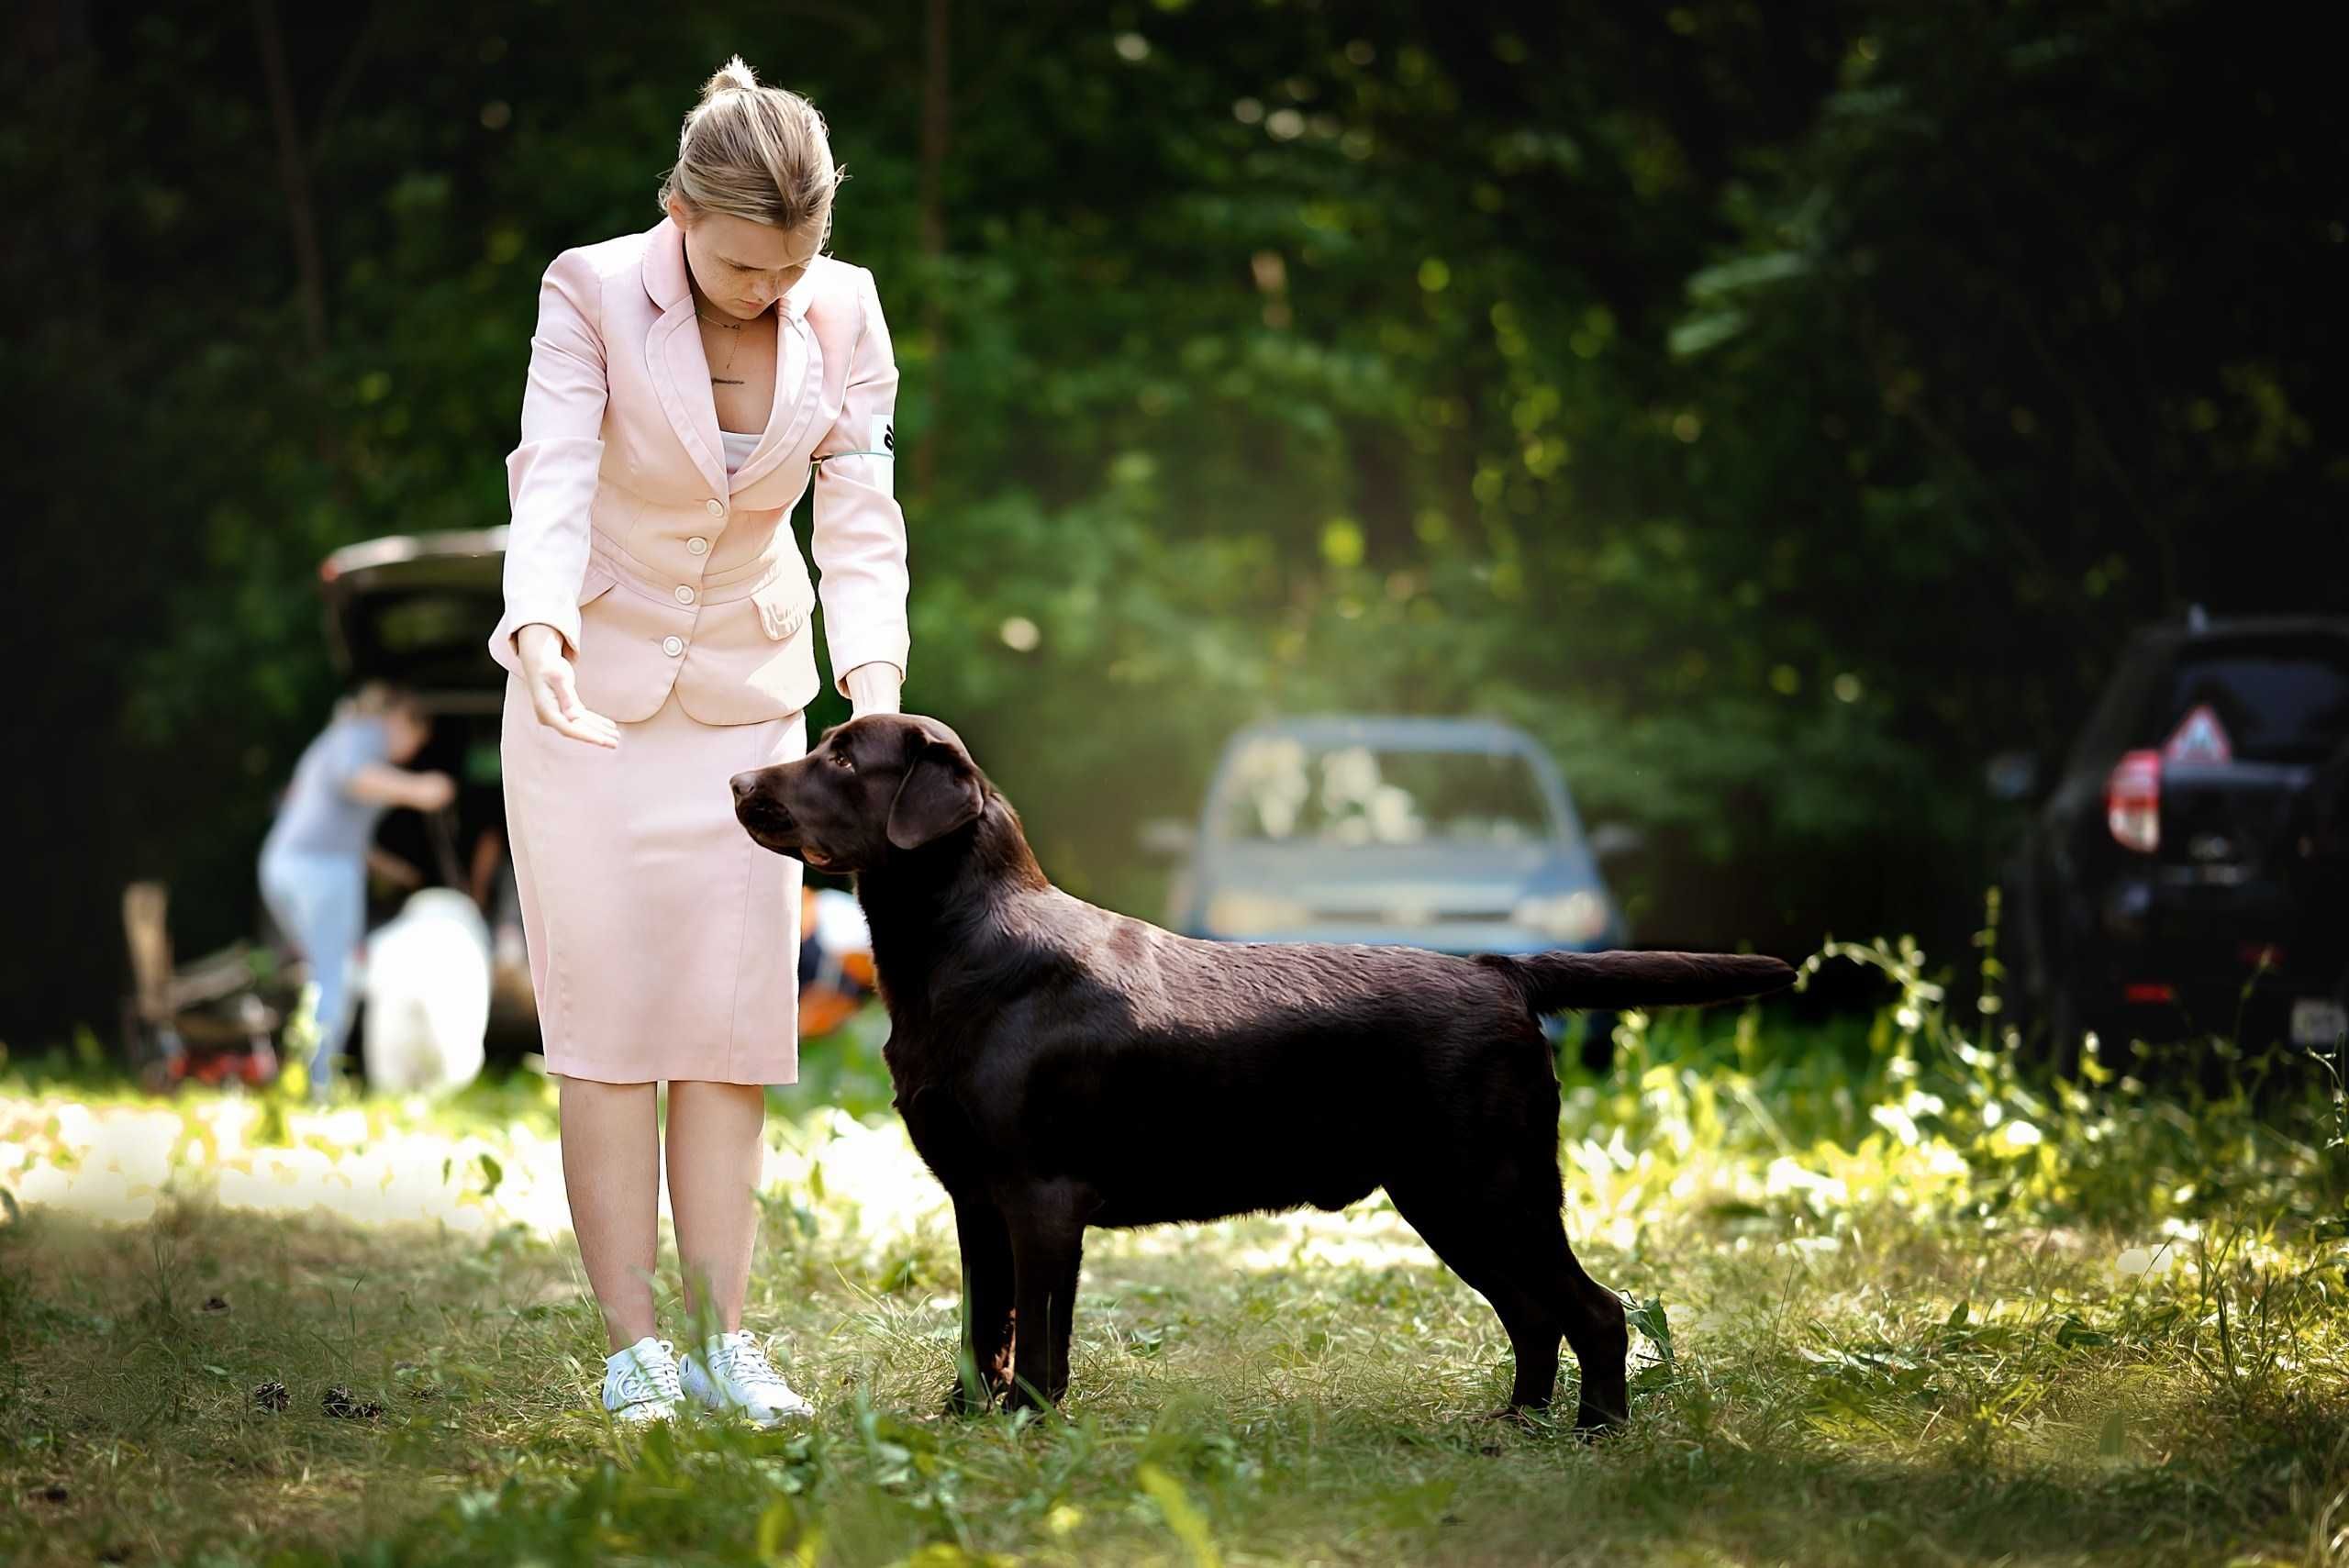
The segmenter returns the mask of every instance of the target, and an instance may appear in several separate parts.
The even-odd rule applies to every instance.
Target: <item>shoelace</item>
[[[772,1365],[755,1339],[743,1330],[739,1338],[730,1336],[723,1340],[712,1361],[713,1370],[740,1388],[764,1396],[771,1395],[796,1398],[783,1377]]]
[[[623,1406],[652,1400],[674,1404],[682,1399],[682,1392],[677,1367],[674,1356],[664,1355],[661,1360],[648,1364],[641,1359],[633,1357],[619,1368],[618,1390]],[[665,1352],[672,1349],[669,1341],[659,1341]]]

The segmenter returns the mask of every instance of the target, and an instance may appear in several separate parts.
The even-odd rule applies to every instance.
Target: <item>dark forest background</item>
[[[1642,940],[1809,951],[1823,933],[1967,932],[2010,814],[1982,785],[1991,754],[2064,746],[2132,627],[2185,612],[2345,607],[2340,297],[2349,239],[2337,64],[2288,17],[2200,0],[1920,6],[1835,0],[1532,6],[1365,3],[562,5],[31,4],[14,9],[0,83],[4,421],[6,940],[0,952],[0,1031],[24,1042],[111,1016],[124,970],[117,899],[130,875],[168,878],[183,951],[250,929],[251,862],[275,790],[335,695],[316,584],[327,550],[374,534],[499,523],[539,274],[558,250],[654,223],[653,192],[700,81],[731,51],[819,104],[846,168],[833,248],[877,272],[905,373],[898,430],[916,578],[909,704],[953,722],[1024,813],[1049,872],[1076,893],[1155,916],[1162,868],[1136,846],[1142,818],[1191,813],[1220,740],[1251,717],[1330,708],[1506,716],[1552,746],[1587,819],[1641,826],[1647,847],[1619,876]]]

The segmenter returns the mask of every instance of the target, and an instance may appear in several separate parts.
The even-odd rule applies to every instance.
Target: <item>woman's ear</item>
[[[899,786],[889,814],[886,833],[890,843],[900,851],[918,848],[976,819],[985,807],[984,789],[975,764],[961,744],[925,736]]]

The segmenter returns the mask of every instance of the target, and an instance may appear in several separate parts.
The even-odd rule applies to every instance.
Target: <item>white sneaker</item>
[[[739,1329],[709,1337],[698,1354],[689,1350],[679,1361],[680,1380],[685,1394],[713,1411],[736,1413],[764,1428],[813,1418],[813,1406],[794,1391],[770,1363],[755,1335],[748,1330]]]
[[[678,1363],[671,1342],[649,1336],[607,1358],[607,1368],[602,1389],[602,1404],[617,1423],[634,1425],[674,1419],[682,1401]]]

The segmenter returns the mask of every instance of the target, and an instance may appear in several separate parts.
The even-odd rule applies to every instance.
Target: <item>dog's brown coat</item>
[[[1558,1085],[1536,1012],[1579,1006],[1655,1006],[1762,994],[1790,983],[1794,972],[1772,958],[1619,952],[1463,959],[1409,948],[1202,942],[1088,905],[1053,887],[1040,870],[1013,812],[951,729],[929,718],[874,715],[831,730],[805,759],[735,777],[738,817],[763,846],[855,873],[893,1028],[885,1055],[912,1140],[953,1200],[964,1274],[965,1362],[955,1396],[961,1407],[1062,1397],[1085,1228],[1200,1219],[1308,1206],[1337,1209],[1382,1187],[1429,1245],[1496,1307],[1516,1351],[1511,1408],[1547,1407],[1553,1394],[1562,1334],[1582,1364],[1577,1428],[1601,1429],[1627,1416],[1623,1305],[1583,1270],[1564,1237],[1557,1157]]]

